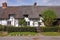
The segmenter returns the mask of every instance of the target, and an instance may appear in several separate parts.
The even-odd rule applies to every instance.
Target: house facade
[[[30,5],[22,6],[7,6],[7,3],[5,1],[3,4],[2,2],[2,7],[0,7],[0,24],[3,25],[7,25],[14,26],[18,27],[19,25],[18,21],[19,23],[19,19],[23,19],[22,18],[27,22],[27,26],[29,26],[34,27],[32,26],[36,27],[41,26],[45,26],[43,20],[44,20],[41,15],[41,12],[44,10],[50,9],[55,11],[53,12],[56,12],[57,18],[58,20],[60,17],[60,6],[37,6],[37,3],[34,3],[34,5]]]

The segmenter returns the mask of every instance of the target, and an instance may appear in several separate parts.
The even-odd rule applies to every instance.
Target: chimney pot
[[[38,4],[35,2],[34,5],[35,6]]]
[[[7,3],[5,1],[3,4],[2,2],[2,7],[3,9],[7,8]]]

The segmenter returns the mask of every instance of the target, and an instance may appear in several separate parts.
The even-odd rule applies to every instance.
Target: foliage
[[[37,27],[30,27],[28,26],[29,27],[24,26],[26,27],[16,27],[8,26],[4,26],[4,31],[13,32],[37,32]],[[39,27],[40,32],[60,32],[60,27],[56,26],[57,27]],[[3,28],[0,28],[0,30],[1,32]],[[8,28],[8,29],[7,30],[7,28]]]
[[[0,31],[4,31],[4,26],[2,25],[0,25]]]
[[[4,31],[8,31],[8,32],[36,32],[36,28],[35,27],[12,27],[10,26],[10,27],[8,27],[6,26],[4,27]],[[8,28],[8,29],[7,28]],[[7,30],[6,30],[7,29]]]
[[[58,32],[60,29],[59,27],[40,27],[40,31],[43,32]]]
[[[22,25],[26,25],[26,23],[24,19],[19,19],[19,25],[24,26]]]
[[[54,21],[57,21],[53,19],[57,18],[56,17],[56,15],[54,11],[50,10],[44,10],[42,13],[42,17],[44,18],[44,22],[46,26],[51,26]]]

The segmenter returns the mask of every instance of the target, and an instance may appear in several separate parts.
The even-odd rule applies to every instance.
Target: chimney
[[[3,4],[2,2],[2,7],[3,9],[7,8],[7,3],[5,1]]]
[[[35,2],[34,5],[35,6],[38,4]]]

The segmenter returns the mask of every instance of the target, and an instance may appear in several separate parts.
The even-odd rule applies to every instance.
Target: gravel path
[[[33,37],[29,36],[30,37],[24,36],[14,36],[10,37],[12,36],[8,36],[6,37],[0,37],[0,40],[60,40],[60,36],[37,36]]]

